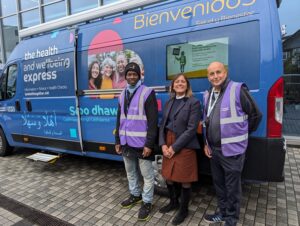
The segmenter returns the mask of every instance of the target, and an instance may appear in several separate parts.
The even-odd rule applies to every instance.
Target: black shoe
[[[191,189],[189,188],[183,188],[182,186],[181,193],[181,200],[179,209],[172,221],[173,226],[174,225],[178,225],[182,223],[188,215],[188,206],[190,198]]]
[[[170,200],[168,205],[161,207],[159,211],[161,213],[167,213],[171,211],[179,208],[178,196],[180,196],[177,193],[176,188],[174,184],[167,184],[167,187],[169,192],[169,196]]]
[[[178,225],[182,223],[188,215],[188,210],[179,210],[178,212],[173,219],[172,222],[173,225]]]
[[[208,214],[204,216],[204,221],[206,221],[208,223],[221,223],[225,222],[221,214],[217,213],[213,214]]]
[[[162,213],[167,213],[171,211],[179,208],[179,204],[178,200],[171,200],[168,205],[165,206],[159,209],[159,212]]]
[[[122,208],[130,208],[137,204],[142,202],[142,197],[140,196],[137,197],[132,195],[127,199],[125,200],[121,203]]]
[[[144,201],[139,211],[138,216],[138,220],[143,221],[148,221],[150,217],[150,213],[152,208],[152,204],[150,203],[144,203]]]

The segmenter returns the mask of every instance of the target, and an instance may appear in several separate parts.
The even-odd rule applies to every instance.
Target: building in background
[[[283,37],[282,39],[283,47],[284,82],[284,103],[283,126],[283,133],[286,139],[288,144],[300,145],[300,13],[300,2],[297,0],[283,0],[280,5],[279,9],[279,16],[281,24],[281,27],[284,32],[282,33]]]
[[[300,29],[299,30],[292,35],[286,36],[283,39],[283,51],[284,73],[285,90],[284,95],[284,106],[283,129],[283,133],[290,141],[291,139],[293,143],[298,144],[300,143]],[[300,25],[299,23],[299,29]]]
[[[287,74],[300,74],[300,28],[297,32],[292,35],[284,37],[283,42],[283,55],[284,69],[284,73]]]

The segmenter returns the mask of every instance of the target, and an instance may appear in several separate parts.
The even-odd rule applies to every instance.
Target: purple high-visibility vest
[[[242,83],[230,81],[228,85],[222,98],[220,109],[220,120],[221,142],[221,146],[222,152],[224,156],[234,156],[245,152],[248,144],[248,116],[242,109],[240,98],[240,94]],[[209,98],[209,93],[207,90],[204,94],[204,99],[205,109],[208,104]]]
[[[127,116],[125,115],[124,110],[124,100],[126,89],[124,89],[119,98],[119,102],[121,109],[120,122],[119,133],[121,146],[126,144],[132,147],[140,148],[144,147],[146,141],[147,131],[147,119],[144,108],[145,102],[152,91],[152,89],[145,86],[141,85],[136,91],[131,101],[128,109]]]

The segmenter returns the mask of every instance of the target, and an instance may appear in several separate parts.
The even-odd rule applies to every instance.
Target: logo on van
[[[116,116],[117,114],[117,108],[106,107],[102,107],[99,105],[95,105],[94,107],[90,108],[89,107],[79,108],[79,111],[80,115],[85,116],[93,115],[94,116]],[[71,106],[69,107],[70,115],[73,116],[77,115],[77,111],[75,106]]]
[[[234,10],[240,8],[246,8],[255,4],[257,0],[241,0],[237,1],[229,0],[218,0],[208,1],[200,3],[193,5],[186,6],[182,8],[178,8],[175,10],[163,11],[159,13],[147,14],[140,14],[135,16],[134,21],[134,29],[136,30],[148,27],[153,27],[158,25],[167,24],[171,22],[175,23],[179,20],[184,19],[182,20],[195,19],[193,18],[199,19],[204,16],[212,14],[217,14],[221,13],[226,10]]]

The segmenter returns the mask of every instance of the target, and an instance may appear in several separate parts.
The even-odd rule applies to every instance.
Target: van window
[[[5,99],[6,89],[6,69],[1,76],[0,79],[0,100],[1,100]]]
[[[16,86],[17,70],[17,65],[13,65],[9,66],[7,78],[7,98],[12,98],[15,94],[16,90]]]
[[[5,69],[5,70],[0,78],[0,100],[10,99],[11,98],[15,95],[16,89],[17,68],[17,65],[10,65],[9,67]]]

